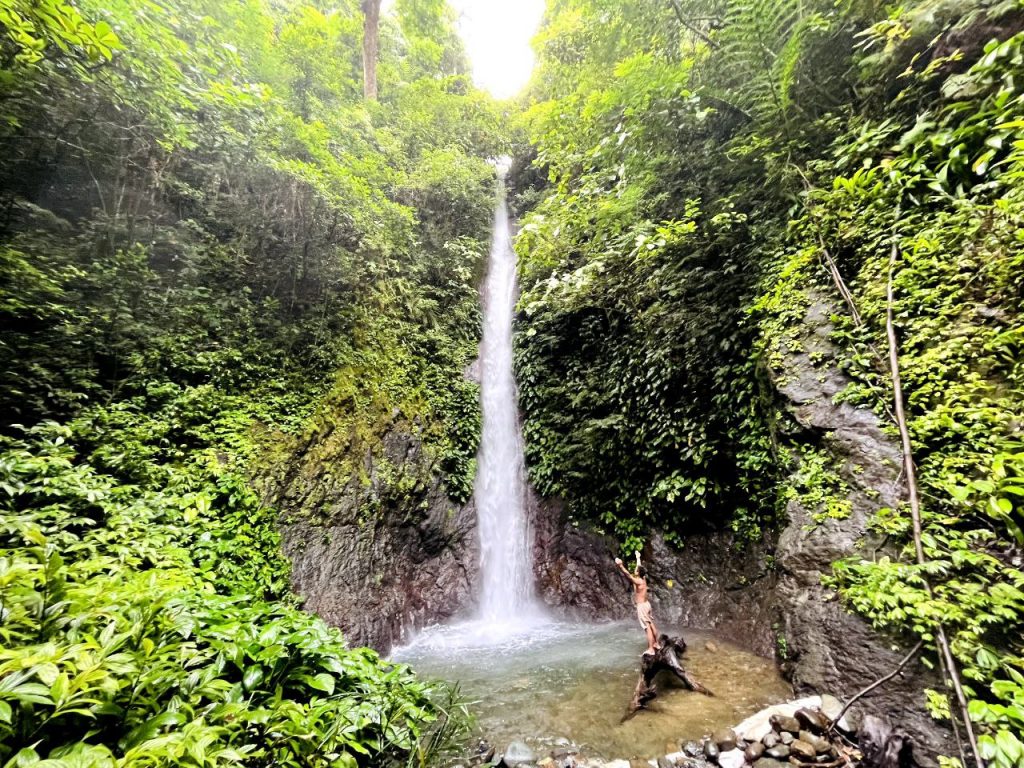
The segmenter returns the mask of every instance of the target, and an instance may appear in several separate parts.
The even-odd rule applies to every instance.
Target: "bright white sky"
[[[528,83],[535,61],[530,42],[537,30],[544,10],[545,0],[448,0],[459,16],[458,28],[471,63],[474,82],[497,98],[508,98],[516,95]],[[386,12],[393,4],[393,0],[384,0],[382,7]]]
[[[474,82],[497,98],[508,98],[516,95],[528,83],[535,61],[530,41],[539,27],[545,4],[544,0],[448,0],[459,15],[459,28],[472,66]]]

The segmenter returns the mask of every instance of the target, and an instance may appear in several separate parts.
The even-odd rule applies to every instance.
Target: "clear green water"
[[[408,646],[395,650],[392,658],[410,663],[423,676],[459,683],[464,695],[473,701],[480,732],[500,750],[509,740],[523,740],[542,756],[562,737],[578,745],[585,756],[600,758],[649,758],[677,750],[680,741],[700,738],[718,728],[734,725],[765,706],[791,699],[792,689],[779,675],[773,662],[740,649],[724,638],[694,630],[674,630],[671,634],[682,634],[689,646],[683,665],[717,695],[711,698],[682,689],[665,688],[649,708],[622,722],[639,674],[639,658],[646,645],[641,629],[632,622],[585,625],[541,621],[528,627],[470,623],[428,629]],[[714,652],[705,647],[710,640],[718,647]]]

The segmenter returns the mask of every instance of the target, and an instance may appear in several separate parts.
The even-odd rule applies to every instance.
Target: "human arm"
[[[640,583],[640,579],[632,574],[625,566],[621,558],[615,557],[615,563],[620,571],[635,585]]]

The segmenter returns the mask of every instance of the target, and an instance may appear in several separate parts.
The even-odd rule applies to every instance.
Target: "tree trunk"
[[[657,696],[656,676],[663,671],[670,673],[690,690],[710,696],[715,695],[685,670],[679,659],[685,652],[687,646],[682,637],[671,638],[663,634],[658,638],[661,648],[653,654],[642,654],[640,676],[625,718],[629,718],[639,710],[646,707],[647,703]]]
[[[368,100],[377,100],[377,67],[379,48],[379,21],[381,0],[362,0],[361,5],[364,17],[363,60],[364,88],[364,97]]]

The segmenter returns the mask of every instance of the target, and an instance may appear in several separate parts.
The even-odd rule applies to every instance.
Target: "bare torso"
[[[647,595],[648,589],[646,579],[641,578],[633,582],[634,588],[634,600],[637,605],[646,601],[647,601]]]

